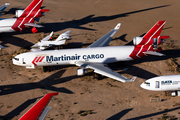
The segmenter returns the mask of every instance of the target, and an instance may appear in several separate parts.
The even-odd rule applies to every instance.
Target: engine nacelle
[[[134,37],[133,40],[133,44],[136,45],[137,45],[142,41],[143,37]]]
[[[77,71],[77,75],[80,76],[81,76],[87,73],[87,70],[86,70],[82,68],[78,68]]]
[[[24,10],[16,10],[15,14],[17,18],[18,17],[19,17],[23,14]]]
[[[31,13],[28,11],[20,10],[16,10],[16,17],[21,17],[19,16],[24,17],[33,18],[37,18],[43,16],[44,16],[44,12],[46,12],[50,10],[48,9],[40,9],[42,10],[32,11]],[[30,14],[29,15],[29,13],[30,13]]]

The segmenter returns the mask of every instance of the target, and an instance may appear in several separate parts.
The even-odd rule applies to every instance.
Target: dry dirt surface
[[[29,109],[44,95],[51,92],[59,92],[59,96],[54,96],[48,105],[53,107],[46,116],[45,120],[123,120],[134,120],[143,119],[148,120],[175,119],[180,117],[180,104],[179,97],[175,97],[165,96],[164,92],[158,92],[148,91],[140,88],[140,84],[147,79],[157,76],[164,75],[170,75],[179,74],[180,54],[180,8],[180,0],[93,0],[44,0],[42,7],[51,11],[44,14],[38,23],[45,26],[33,35],[29,29],[22,32],[10,33],[4,33],[0,34],[0,40],[2,45],[7,47],[0,52],[0,119],[6,120],[7,119],[17,120]],[[12,64],[12,58],[17,52],[21,52],[34,44],[40,39],[52,31],[57,35],[71,29],[70,35],[72,39],[67,41],[65,48],[85,47],[107,33],[119,23],[122,23],[119,31],[114,35],[114,39],[110,42],[109,46],[122,46],[132,42],[133,37],[144,35],[158,20],[167,20],[161,35],[168,35],[172,38],[166,40],[161,46],[163,50],[162,53],[167,55],[163,57],[150,56],[129,62],[122,62],[111,64],[113,69],[117,69],[130,68],[126,71],[118,70],[119,73],[129,78],[137,76],[136,82],[123,83],[104,77],[101,80],[93,79],[93,72],[81,77],[76,75],[77,70],[77,66],[64,66],[52,67],[53,71],[44,73],[42,68],[38,67],[30,70],[23,67],[16,66]],[[14,17],[15,10],[20,9],[24,9],[32,0],[0,0],[0,6],[7,2],[11,3],[0,18],[9,18]],[[149,102],[153,97],[156,101]],[[159,98],[163,101],[158,102]]]

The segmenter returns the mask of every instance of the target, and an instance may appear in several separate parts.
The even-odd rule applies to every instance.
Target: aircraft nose
[[[145,84],[143,82],[140,86],[141,88],[146,89]]]
[[[13,58],[12,60],[14,65],[16,65],[21,64],[19,62],[19,58]]]

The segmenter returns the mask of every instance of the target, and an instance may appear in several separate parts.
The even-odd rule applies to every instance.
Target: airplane
[[[4,5],[0,6],[0,15],[1,17],[2,13],[7,7],[8,5],[9,7],[10,3],[5,3]]]
[[[158,91],[179,91],[180,89],[180,75],[170,75],[166,76],[160,76],[152,78],[147,80],[139,86],[141,86],[143,88],[147,90]]]
[[[108,68],[107,64],[110,63],[120,61],[128,61],[144,57],[148,55],[154,55],[161,56],[165,55],[158,52],[162,50],[161,48],[157,48],[157,45],[162,43],[164,40],[161,38],[167,38],[170,36],[160,36],[160,34],[164,25],[166,21],[158,21],[150,30],[149,32],[144,35],[144,37],[136,37],[133,39],[134,45],[124,46],[107,46],[112,39],[113,35],[117,32],[120,27],[121,23],[118,23],[116,27],[105,35],[90,45],[86,48],[67,49],[59,50],[51,50],[36,52],[28,52],[20,54],[16,56],[11,60],[13,60],[13,64],[21,66],[25,66],[27,68],[33,69],[37,66],[42,66],[63,65],[75,65],[80,67],[82,67],[77,69],[77,75],[79,76],[83,75],[88,72],[87,71],[86,69],[92,69],[95,71],[94,72],[119,81],[124,82],[134,81],[136,77],[131,78],[133,79],[128,79],[126,78],[109,68]]]
[[[51,34],[47,36],[39,42],[32,46],[30,47],[32,48],[31,51],[39,51],[44,50],[50,47],[59,46],[65,44],[66,40],[66,39],[70,39],[69,34],[71,31],[72,30],[69,30],[64,33],[60,34],[58,38],[54,41],[48,41],[51,37],[53,33],[54,32],[49,33]]]
[[[34,21],[37,20],[38,22],[39,18],[39,17],[44,16],[44,12],[46,12],[50,10],[48,9],[41,9],[41,7],[43,0],[33,0],[25,10],[16,10],[16,17],[18,18],[4,18],[0,19],[0,33],[7,32],[13,32],[18,31],[22,32],[22,30],[30,27],[33,27],[31,31],[34,33],[37,32],[36,26],[37,27],[44,27],[41,25],[34,24]]]
[[[42,98],[29,110],[20,118],[18,119],[21,120],[38,120],[36,119],[40,120],[44,120],[45,117],[50,109],[52,109],[52,107],[46,107],[46,106],[52,97],[53,96],[58,95],[58,92],[54,92],[56,93],[48,93]]]

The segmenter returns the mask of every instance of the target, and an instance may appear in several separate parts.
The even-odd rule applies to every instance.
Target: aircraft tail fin
[[[66,31],[66,32],[59,35],[59,37],[54,41],[59,41],[63,40],[70,39],[69,34],[71,31],[72,30],[70,30]]]
[[[28,11],[29,12],[33,10],[39,10],[42,4],[43,0],[33,0],[27,7],[24,11]]]
[[[166,22],[165,20],[163,21],[158,21],[146,34],[142,37],[147,40],[145,44],[145,45],[148,44],[149,41],[153,38],[158,38],[159,37],[162,30]]]
[[[139,38],[139,41],[133,41],[136,42],[139,44],[137,45],[151,45],[155,44],[159,45],[159,44],[163,43],[165,38],[169,38],[169,36],[160,36],[162,30],[166,22],[165,20],[163,21],[159,21],[145,34],[142,38],[138,37],[135,38]]]
[[[41,9],[41,7],[43,0],[33,0],[27,7],[23,12],[22,14],[18,15],[18,17],[22,18],[26,17],[27,19],[27,17],[32,18],[36,18],[40,17],[44,15],[44,11],[45,12],[49,11],[49,9]]]
[[[45,117],[45,116],[49,110],[51,108],[47,107],[49,108],[45,108],[52,96],[57,95],[58,95],[58,92],[54,93],[49,93],[47,94],[42,98],[28,111],[18,120],[37,120],[38,118],[42,118],[41,119]]]

